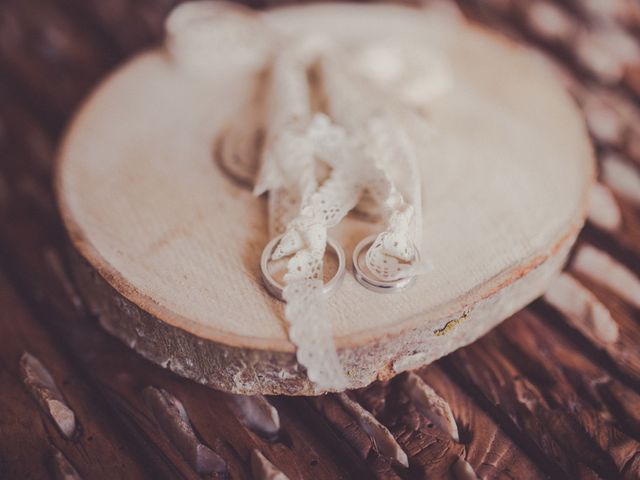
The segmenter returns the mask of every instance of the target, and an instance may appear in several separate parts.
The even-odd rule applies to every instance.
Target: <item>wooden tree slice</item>
[[[219,389],[246,394],[319,394],[296,360],[294,347],[288,339],[282,304],[268,295],[260,280],[259,255],[267,240],[265,198],[254,198],[249,189],[230,178],[213,160],[213,145],[216,134],[250,94],[251,78],[232,69],[206,79],[182,70],[160,48],[138,56],[108,78],[86,102],[71,125],[59,155],[56,184],[60,208],[78,257],[76,272],[80,287],[104,327],[149,359],[187,377]],[[388,6],[318,5],[278,9],[263,15],[275,26],[290,31],[318,31],[348,42],[410,34],[440,49],[451,66],[454,81],[450,90],[428,107],[427,116],[434,129],[433,148],[422,154],[425,254],[435,267],[431,273],[420,277],[412,288],[398,295],[380,295],[363,288],[349,272],[340,290],[330,299],[329,316],[341,360],[354,388],[434,360],[472,341],[540,295],[562,266],[584,221],[588,191],[595,175],[592,151],[581,117],[570,98],[538,57],[500,38],[435,12]],[[342,243],[349,257],[357,241],[381,227],[350,217],[331,234]]]

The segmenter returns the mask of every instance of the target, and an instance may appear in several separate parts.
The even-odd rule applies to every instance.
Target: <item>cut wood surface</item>
[[[73,109],[107,70],[139,48],[161,40],[162,20],[174,2],[8,0],[0,5],[0,478],[264,478],[268,464],[291,479],[384,478],[639,478],[640,313],[632,301],[637,283],[620,284],[609,278],[608,269],[630,271],[636,281],[640,275],[640,206],[633,196],[623,196],[620,177],[599,176],[615,201],[605,209],[622,219],[616,228],[592,215],[574,250],[587,247],[607,255],[606,269],[589,260],[593,255],[572,256],[565,272],[572,280],[565,283],[562,292],[540,301],[510,318],[479,341],[415,373],[451,407],[459,441],[452,440],[450,424],[443,429],[431,420],[436,412],[425,412],[403,376],[346,393],[387,429],[408,458],[408,469],[377,448],[370,435],[334,395],[311,398],[271,396],[250,402],[188,381],[144,359],[101,329],[72,278],[66,238],[50,187],[54,146]],[[572,37],[565,35],[550,43],[524,21],[531,5],[542,5],[575,26],[598,33],[604,24],[628,34],[640,32],[640,17],[632,2],[459,1],[465,13],[508,35],[515,41],[536,45],[556,66],[590,120],[600,161],[614,153],[629,172],[640,172],[639,96],[626,77],[604,84],[574,62]],[[26,351],[41,361],[76,418],[76,432],[67,440],[24,382],[19,361]],[[196,441],[179,442],[170,425],[181,425],[185,417],[152,408],[145,393],[149,386],[177,399],[183,406]],[[198,444],[214,451],[226,464],[226,471],[199,474],[188,448]],[[611,334],[612,327],[585,334],[585,329],[602,310],[584,307],[581,298],[593,305],[592,296],[567,293],[566,284],[586,290],[608,311],[618,334]],[[45,84],[48,78],[65,84],[65,99]],[[76,48],[89,53],[92,62],[74,60]],[[608,6],[596,21],[587,6]],[[281,425],[276,436],[273,409]]]
[[[161,49],[135,58],[107,79],[87,100],[71,124],[60,151],[56,175],[57,198],[73,244],[83,259],[75,269],[81,290],[104,327],[151,360],[199,382],[234,393],[319,394],[295,358],[295,349],[287,337],[282,304],[269,296],[260,279],[259,257],[268,240],[265,202],[226,174],[213,159],[213,144],[223,126],[248,99],[253,78],[230,63],[213,77],[186,72]],[[318,5],[277,9],[264,15],[266,21],[283,31],[325,34],[344,44],[363,44],[384,36],[392,42],[401,35],[439,50],[451,68],[452,86],[442,97],[423,107],[434,137],[419,155],[424,200],[424,254],[434,266],[433,271],[419,277],[413,287],[400,295],[380,295],[366,290],[349,274],[338,292],[330,299],[328,317],[352,389],[434,360],[478,338],[496,324],[540,295],[562,266],[584,220],[594,169],[591,147],[582,118],[568,94],[543,62],[528,51],[431,9],[385,6]],[[356,242],[382,227],[350,217],[332,232],[350,256]]]

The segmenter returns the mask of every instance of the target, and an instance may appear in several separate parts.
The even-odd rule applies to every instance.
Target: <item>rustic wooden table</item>
[[[431,406],[412,396],[407,375],[348,394],[376,418],[370,422],[334,394],[320,398],[240,398],[197,385],[148,362],[103,331],[85,308],[67,273],[67,244],[51,191],[51,172],[55,146],[69,115],[100,77],[131,53],[160,40],[163,19],[176,0],[5,0],[0,3],[0,395],[0,479],[52,478],[278,478],[278,470],[292,479],[369,478],[640,478],[640,133],[640,64],[639,60],[640,8],[635,0],[584,1],[462,0],[458,4],[468,15],[520,41],[532,43],[559,66],[559,72],[585,112],[602,168],[589,219],[555,294],[535,302],[476,343],[416,372],[452,409],[454,424],[438,421]],[[384,424],[408,458],[408,469],[394,459],[394,446],[376,433]],[[61,394],[57,393],[37,366],[45,365]]]

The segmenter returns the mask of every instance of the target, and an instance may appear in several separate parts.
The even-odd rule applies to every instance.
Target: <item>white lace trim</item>
[[[335,348],[326,314],[326,300],[322,294],[322,271],[328,229],[340,222],[345,215],[355,207],[366,191],[371,205],[376,205],[386,220],[386,227],[366,254],[366,262],[372,272],[387,281],[419,273],[419,263],[415,262],[420,228],[420,183],[413,146],[397,120],[405,106],[384,97],[348,67],[335,50],[327,48],[305,62],[290,63],[278,59],[274,65],[274,79],[289,73],[286,102],[278,95],[279,101],[273,104],[274,109],[288,108],[288,112],[276,110],[269,128],[282,128],[271,133],[257,191],[276,190],[276,195],[271,200],[270,213],[281,212],[274,222],[274,234],[285,224],[285,234],[271,256],[274,260],[289,257],[283,297],[287,303],[285,315],[290,324],[289,337],[298,347],[298,361],[307,368],[309,377],[321,388],[342,389],[347,385]],[[306,71],[315,59],[319,65],[329,113],[335,124],[326,115],[317,113],[309,118],[309,98],[299,94],[306,84]],[[320,162],[331,171],[326,179],[319,181],[317,173]],[[281,194],[282,189],[295,194],[295,200],[283,206]],[[279,68],[290,68],[282,73]]]
[[[308,377],[321,389],[344,390],[348,384],[338,357],[326,311],[326,299],[323,293],[323,262],[327,240],[327,229],[339,222],[355,203],[358,198],[349,199],[350,192],[334,187],[340,184],[340,169],[334,168],[326,180],[319,182],[316,175],[316,160],[334,152],[342,141],[341,132],[332,125],[326,116],[310,113],[310,95],[307,76],[308,70],[317,56],[313,45],[302,42],[294,48],[285,50],[272,65],[273,91],[268,126],[269,132],[258,182],[255,189],[257,194],[269,190],[270,229],[273,236],[284,229],[284,236],[273,251],[272,260],[288,258],[283,297],[286,302],[285,316],[289,324],[289,338],[296,345],[298,362],[307,368]]]

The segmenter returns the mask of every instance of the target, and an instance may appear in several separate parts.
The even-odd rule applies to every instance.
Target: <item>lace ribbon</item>
[[[278,56],[272,67],[273,91],[268,125],[269,133],[263,157],[263,163],[255,190],[256,195],[269,190],[270,231],[273,236],[284,230],[284,235],[272,254],[272,260],[288,258],[283,297],[286,302],[285,316],[289,323],[289,337],[296,346],[298,362],[306,367],[309,379],[322,389],[343,390],[348,385],[336,351],[330,324],[327,320],[326,301],[323,292],[323,262],[327,240],[327,229],[337,224],[357,202],[356,193],[339,187],[350,174],[347,161],[337,162],[338,157],[348,158],[343,151],[344,138],[340,129],[332,125],[327,116],[311,113],[308,70],[319,54],[320,45],[308,39]],[[328,178],[321,182],[317,180],[318,160],[331,167]]]
[[[269,207],[272,235],[278,234],[285,224],[284,235],[272,255],[273,260],[289,257],[283,295],[286,302],[285,315],[289,323],[289,338],[296,344],[298,361],[307,368],[309,378],[321,389],[344,390],[347,382],[338,358],[326,312],[326,300],[323,295],[323,263],[328,229],[335,225],[366,196],[369,209],[376,208],[386,219],[386,226],[367,253],[366,262],[372,272],[386,281],[420,273],[420,264],[415,261],[419,242],[421,210],[419,174],[413,145],[402,126],[403,122],[414,121],[406,107],[376,89],[356,73],[335,49],[316,43],[312,49],[307,45],[282,53],[273,64],[272,114],[269,119],[269,137],[255,193],[270,192]],[[307,76],[311,65],[316,65],[321,77],[329,115],[311,112]],[[319,166],[329,171],[327,178],[318,182]]]

